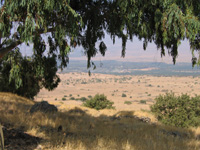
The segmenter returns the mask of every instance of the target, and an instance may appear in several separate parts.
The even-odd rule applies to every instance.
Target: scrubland
[[[155,103],[154,99],[160,94],[164,94],[171,91],[178,95],[182,93],[186,93],[191,96],[198,95],[200,94],[200,78],[191,76],[187,77],[180,77],[176,76],[172,77],[166,76],[135,76],[127,75],[119,76],[121,75],[99,74],[93,74],[90,76],[86,73],[66,73],[62,74],[57,74],[61,77],[61,82],[57,88],[52,91],[42,90],[35,98],[36,101],[46,100],[57,105],[63,105],[61,104],[81,106],[82,102],[74,100],[83,97],[88,98],[88,96],[93,96],[97,94],[102,94],[106,95],[109,100],[113,102],[117,110],[122,111],[127,110],[125,111],[140,110],[149,110],[149,106]]]

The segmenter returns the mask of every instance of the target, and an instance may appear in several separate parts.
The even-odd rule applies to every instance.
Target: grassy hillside
[[[137,111],[138,112],[124,111],[118,112],[115,110],[106,110],[98,111],[82,107],[78,107],[62,105],[58,107],[59,112],[52,114],[47,114],[39,113],[30,114],[29,111],[34,102],[16,95],[5,93],[0,93],[0,122],[4,127],[5,141],[6,149],[21,149],[19,150],[27,149],[32,150],[36,149],[75,150],[127,150],[200,150],[199,133],[199,129],[181,129],[164,126],[158,123],[152,114],[147,112]],[[146,123],[140,118],[150,118],[151,122]],[[58,132],[59,125],[62,126],[62,130]]]

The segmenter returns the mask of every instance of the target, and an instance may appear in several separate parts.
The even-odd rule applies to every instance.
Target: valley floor
[[[178,77],[176,76],[172,77],[168,77],[160,76],[162,77],[152,76],[129,76],[131,75],[123,76],[112,75],[100,74],[93,74],[90,76],[86,73],[66,73],[64,74],[57,74],[61,77],[61,82],[57,88],[52,91],[48,91],[43,89],[35,98],[36,101],[46,100],[59,106],[59,105],[63,104],[81,106],[82,102],[74,100],[83,97],[87,98],[98,94],[104,94],[109,100],[113,101],[116,108],[116,110],[122,111],[123,110],[149,110],[149,106],[153,104],[155,97],[160,94],[164,94],[167,92],[173,92],[177,95],[184,93],[186,93],[191,96],[198,95],[200,94],[200,77]],[[124,96],[121,95],[124,94]]]

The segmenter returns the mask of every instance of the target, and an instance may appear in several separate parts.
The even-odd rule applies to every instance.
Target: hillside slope
[[[36,149],[63,150],[89,150],[133,150],[196,150],[200,149],[200,143],[198,137],[198,129],[189,130],[169,127],[164,126],[159,124],[153,116],[149,113],[140,111],[136,112],[126,111],[105,110],[99,111],[94,110],[83,107],[76,107],[68,105],[59,106],[59,112],[52,114],[37,113],[31,114],[29,112],[30,108],[34,103],[33,101],[8,93],[0,93],[0,123],[4,125],[5,145],[7,150],[26,149],[32,150]]]

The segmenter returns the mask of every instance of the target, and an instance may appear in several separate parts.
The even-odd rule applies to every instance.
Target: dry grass
[[[75,100],[70,100],[70,94],[75,98],[88,97],[89,95],[93,96],[97,94],[102,94],[106,95],[108,100],[112,101],[117,110],[122,111],[140,110],[142,109],[146,110],[150,110],[150,106],[155,102],[154,99],[160,94],[164,94],[167,92],[173,91],[177,95],[181,95],[182,93],[186,93],[192,97],[199,93],[199,89],[200,77],[178,77],[176,76],[172,77],[168,77],[160,76],[162,77],[152,76],[141,76],[127,75],[119,76],[121,75],[98,74],[94,73],[90,76],[86,73],[76,73],[65,73],[63,74],[57,73],[61,80],[61,82],[55,90],[51,91],[43,89],[40,92],[35,98],[36,102],[37,101],[45,100],[49,102],[61,102],[67,105],[71,105],[71,104],[79,106],[83,103]],[[66,96],[67,101],[62,101],[62,97]],[[122,92],[128,96],[126,97],[122,97]],[[129,101],[132,103],[128,105],[124,102]],[[140,102],[145,100],[146,104]],[[85,84],[81,83],[85,82]]]
[[[39,143],[42,147],[42,149],[69,150],[108,150],[180,150],[200,150],[200,143],[196,137],[198,136],[199,129],[181,129],[163,126],[157,123],[153,115],[143,111],[137,112],[124,111],[118,112],[114,110],[108,110],[98,111],[81,107],[70,107],[66,106],[60,111],[54,114],[34,113],[32,116],[29,112],[30,107],[35,103],[31,101],[13,94],[5,93],[0,93],[0,122],[5,125],[17,129],[21,129],[28,134],[42,138],[41,142]],[[151,117],[152,124],[142,122],[134,118],[133,115]],[[188,136],[176,137],[164,133],[163,130],[167,131],[176,131]],[[60,125],[64,128],[59,133],[57,130]]]

